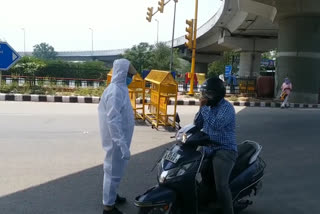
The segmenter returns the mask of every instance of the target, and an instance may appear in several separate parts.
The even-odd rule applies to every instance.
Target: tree
[[[41,59],[45,59],[47,60],[51,59],[55,59],[57,55],[57,52],[55,52],[53,47],[46,43],[42,43],[34,46],[33,55],[34,56]]]
[[[150,70],[150,69],[165,70],[169,71],[170,67],[171,48],[164,43],[158,43],[154,46],[150,45],[147,43],[140,43],[139,45],[135,45],[124,53],[123,57],[131,61],[135,68],[140,72],[145,69]],[[180,62],[177,49],[175,49],[174,52],[173,70],[180,69]]]
[[[268,52],[262,53],[261,57],[262,59],[266,59],[275,60],[275,59],[277,55],[277,49],[269,51]]]
[[[209,79],[211,77],[218,76],[225,73],[225,66],[228,65],[232,65],[233,69],[232,70],[233,74],[237,72],[237,64],[236,59],[240,57],[238,56],[241,55],[237,52],[227,51],[223,53],[223,58],[214,62],[210,64],[209,63],[208,74]]]
[[[209,64],[208,71],[208,76],[209,78],[217,76],[219,76],[219,75],[224,73],[225,69],[225,64],[224,60],[218,60],[214,62]]]
[[[133,46],[131,49],[125,51],[124,55],[122,56],[127,59],[128,59],[137,70],[140,74],[144,69],[151,69],[152,67],[151,63],[152,53],[153,46],[152,46],[147,43],[141,43],[138,45]]]
[[[169,47],[164,43],[157,43],[155,47],[152,52],[152,68],[154,69],[161,70],[165,70],[169,71],[170,70],[171,52],[171,48]],[[180,62],[177,49],[174,49],[173,56],[173,67],[172,69],[176,71],[181,69]]]
[[[10,69],[11,73],[18,76],[20,75],[24,75],[28,76],[29,81],[31,86],[35,84],[35,73],[39,71],[45,67],[47,65],[42,60],[32,57],[30,57],[24,56],[19,62]]]

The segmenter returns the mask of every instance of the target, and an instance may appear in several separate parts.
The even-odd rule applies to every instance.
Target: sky
[[[111,50],[116,49],[129,48],[141,42],[155,43],[157,39],[157,23],[155,19],[159,20],[159,41],[170,41],[172,37],[174,1],[169,2],[164,9],[164,13],[157,13],[153,18],[150,24],[146,19],[147,11],[147,7],[154,7],[155,11],[158,6],[158,0],[1,0],[0,27],[0,39],[8,42],[17,51],[24,51],[24,43],[26,47],[26,51],[32,51],[34,45],[45,42],[54,47],[55,51],[89,51],[92,47],[92,32],[89,28],[93,29],[93,50]],[[179,0],[177,5],[175,37],[184,36],[186,26],[185,19],[194,19],[195,7],[195,0]],[[216,13],[222,2],[221,0],[199,0],[198,27],[205,23]]]

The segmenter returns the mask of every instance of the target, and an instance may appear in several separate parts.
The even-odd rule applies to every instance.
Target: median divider
[[[6,101],[10,102],[14,101],[23,102],[49,102],[54,103],[52,102],[59,103],[91,103],[96,104],[100,102],[100,97],[80,96],[68,96],[46,95],[35,95],[13,94],[6,94],[0,93],[0,101]],[[253,102],[237,101],[228,101],[235,106],[256,107],[264,107],[279,108],[281,104],[280,102],[273,102],[257,101]],[[294,103],[290,103],[290,108],[303,108],[316,109],[320,109],[320,104],[316,104]],[[177,105],[199,106],[199,100],[195,99],[182,99],[177,101]],[[137,97],[136,102],[138,104],[142,104],[143,99]],[[168,100],[168,105],[174,105],[175,101],[174,99]],[[150,103],[150,98],[146,98],[145,101],[146,103]]]

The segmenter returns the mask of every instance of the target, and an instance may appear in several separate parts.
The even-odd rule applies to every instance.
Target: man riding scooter
[[[233,204],[232,197],[229,185],[229,181],[230,175],[238,155],[235,133],[235,111],[233,105],[224,99],[226,90],[222,81],[219,78],[215,77],[205,81],[201,88],[200,108],[198,113],[196,114],[194,122],[196,126],[204,132],[209,135],[210,138],[215,144],[205,147],[206,156],[212,157],[215,184],[218,201],[223,211],[223,214],[233,214]]]

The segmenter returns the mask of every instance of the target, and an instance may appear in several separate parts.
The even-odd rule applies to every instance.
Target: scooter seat
[[[237,176],[249,166],[249,163],[251,158],[256,152],[256,147],[251,144],[247,143],[243,143],[239,145],[238,146],[238,157],[236,161],[235,165],[231,174],[231,180]]]

